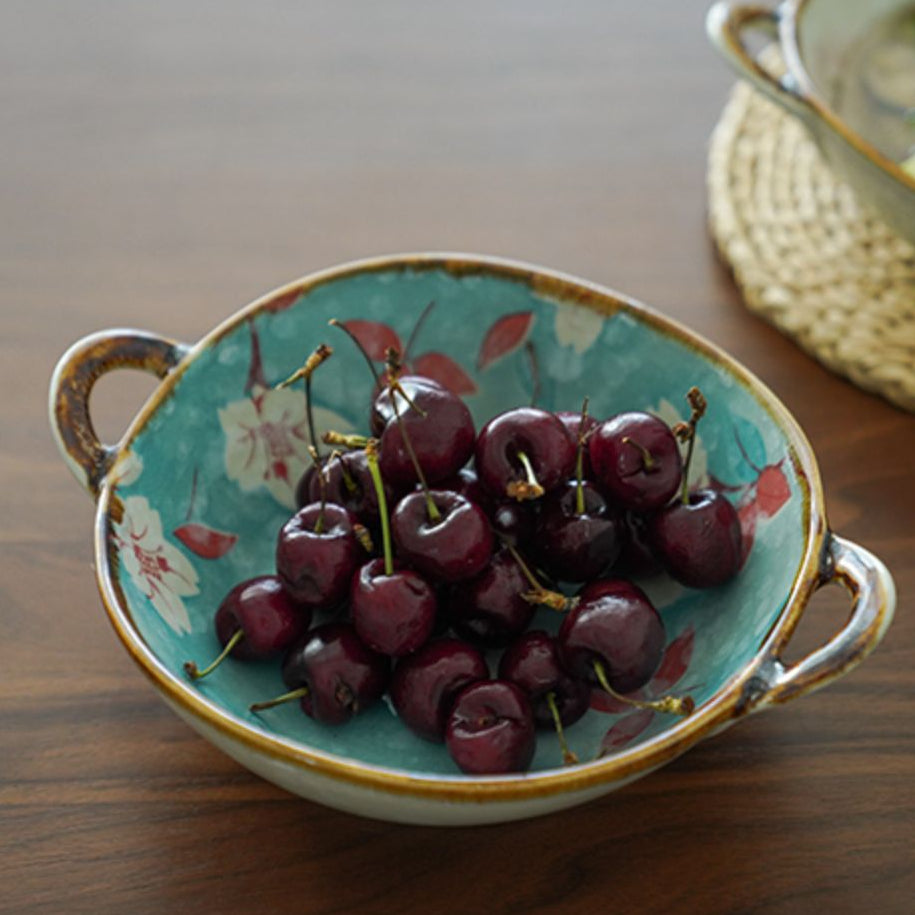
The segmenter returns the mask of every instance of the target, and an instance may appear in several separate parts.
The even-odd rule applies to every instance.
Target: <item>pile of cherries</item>
[[[387,694],[399,718],[419,737],[444,743],[460,769],[472,775],[526,771],[534,754],[536,729],[555,728],[565,764],[576,762],[562,731],[585,713],[595,687],[632,704],[684,716],[693,710],[692,698],[668,696],[649,702],[627,696],[648,682],[660,664],[667,636],[658,610],[630,577],[662,570],[690,587],[715,587],[738,573],[742,548],[739,521],[730,501],[712,490],[689,491],[686,479],[697,424],[706,403],[695,387],[687,394],[692,416],[672,429],[648,412],[623,412],[600,423],[583,410],[558,414],[534,407],[518,407],[495,416],[478,432],[463,400],[429,378],[406,373],[392,349],[385,369],[377,378],[369,418],[370,437],[325,432],[322,441],[336,449],[315,459],[297,486],[298,511],[280,528],[276,550],[276,574],[258,576],[233,587],[214,614],[222,654],[203,671],[190,661],[184,667],[192,680],[207,675],[228,655],[241,660],[281,656],[286,694],[250,707],[257,712],[297,699],[306,715],[326,724],[341,724]],[[311,376],[332,351],[322,345],[285,384],[304,378],[312,442]],[[557,636],[529,626],[539,605],[564,614]],[[502,650],[493,676],[487,656]]]

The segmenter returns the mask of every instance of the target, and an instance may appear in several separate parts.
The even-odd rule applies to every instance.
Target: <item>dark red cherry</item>
[[[649,538],[654,552],[670,575],[687,586],[697,588],[713,587],[725,583],[738,573],[742,559],[742,538],[739,517],[731,502],[721,494],[707,489],[690,492],[687,503],[678,500],[655,514],[648,521]]]
[[[388,423],[396,419],[390,388],[386,384],[376,387],[370,415],[370,426],[373,437],[380,438]],[[402,374],[398,380],[411,402],[424,409],[421,402],[430,392],[434,395],[446,391],[444,387],[434,380],[424,376],[408,374]],[[402,417],[411,408],[402,395],[397,396],[397,406]],[[386,371],[383,378],[387,382],[388,375]]]
[[[289,690],[303,693],[299,701],[304,712],[315,720],[328,724],[344,723],[379,699],[388,684],[390,665],[386,657],[371,650],[363,644],[349,623],[329,623],[314,628],[292,647],[284,660],[282,672],[284,682]],[[269,707],[272,703],[261,703],[259,707]]]
[[[663,567],[650,545],[647,527],[647,516],[628,511],[623,513],[623,524],[625,531],[621,553],[614,567],[615,573],[621,577],[649,577],[662,573]]]
[[[518,502],[509,500],[496,502],[489,510],[490,521],[498,539],[515,547],[523,547],[528,543],[534,532],[538,514],[539,500]]]
[[[417,491],[406,496],[398,503],[391,520],[391,528],[398,556],[428,576],[452,582],[471,577],[479,572],[488,563],[493,547],[493,537],[488,520],[480,508],[454,492],[432,490],[429,495],[440,513],[438,521],[429,521],[425,493]]]
[[[453,586],[449,599],[449,614],[452,627],[457,634],[471,642],[486,647],[504,647],[526,629],[534,614],[534,606],[523,597],[532,587],[518,563],[508,550],[500,550],[477,576]]]
[[[378,499],[368,467],[365,451],[359,449],[328,458],[323,462],[321,474],[324,480],[326,501],[342,506],[365,524],[375,525],[379,517]],[[312,464],[311,474],[303,475],[302,486],[307,503],[320,502],[322,498],[322,486],[318,473]],[[395,494],[391,487],[385,485],[385,491],[388,504],[394,504]]]
[[[451,638],[444,638],[426,644],[416,652],[402,659],[397,663],[391,680],[389,693],[395,710],[404,723],[417,735],[433,742],[443,742],[446,724],[455,695],[466,685],[489,676],[488,667],[480,651],[465,642]]]
[[[676,439],[668,426],[658,418],[643,412],[628,412],[619,414],[601,423],[589,438],[588,447],[594,480],[619,506],[636,511],[645,511],[659,508],[667,504],[678,490],[682,474],[682,463]]]
[[[463,467],[455,474],[438,484],[437,488],[458,493],[480,507],[488,514],[490,510],[491,497],[482,485],[475,471],[469,467]]]
[[[404,429],[428,484],[434,485],[458,472],[473,454],[475,431],[470,411],[461,398],[443,388],[425,387],[416,391],[415,404],[422,412],[412,408],[397,394],[397,403],[401,414],[399,423],[395,418],[388,422],[380,437],[380,468],[385,481],[395,489],[405,489],[418,483],[417,474],[404,437]]]
[[[522,499],[536,498],[560,484],[573,473],[577,447],[555,414],[536,408],[524,407],[507,411],[491,419],[478,434],[475,451],[475,466],[481,482],[496,497],[502,499],[506,497]]]
[[[277,576],[265,575],[246,580],[233,587],[221,602],[215,614],[216,635],[225,651],[204,670],[199,670],[194,662],[185,663],[185,670],[191,678],[198,679],[209,674],[228,654],[240,660],[264,659],[280,655],[307,629],[311,619],[311,609],[294,604]]]
[[[437,604],[435,592],[422,576],[395,563],[391,575],[385,574],[384,559],[376,559],[365,564],[355,572],[350,593],[350,612],[355,629],[361,640],[371,649],[396,658],[416,650],[429,639],[436,622]]]
[[[322,509],[321,503],[313,503],[301,509],[287,521],[278,534],[276,554],[277,573],[294,601],[314,609],[324,609],[336,606],[346,597],[351,579],[360,558],[359,547],[353,532],[353,518],[345,508],[328,502]]]
[[[589,708],[590,688],[585,681],[571,677],[562,666],[557,643],[554,637],[541,630],[532,630],[523,634],[503,653],[499,666],[499,678],[514,682],[526,692],[531,700],[535,724],[539,729],[552,729],[556,723],[547,697],[551,695],[562,725],[567,726],[580,719]]]
[[[516,684],[503,680],[492,680],[475,683],[465,687],[456,697],[446,728],[445,742],[450,755],[462,772],[475,775],[498,774],[526,771],[532,761],[536,745],[536,737],[531,706],[526,694]]]
[[[631,582],[621,579],[607,579],[594,582],[582,589],[579,603],[564,618],[558,636],[562,665],[574,676],[597,684],[601,680],[594,666],[599,662],[612,689],[620,693],[629,693],[647,684],[661,662],[665,641],[665,629],[659,614],[643,591]]]
[[[578,443],[580,435],[588,436],[593,429],[597,427],[598,421],[589,414],[585,414],[583,426],[581,412],[560,411],[555,414],[563,424],[569,436],[573,442]],[[583,476],[589,480],[592,476],[590,460],[588,454],[587,441],[585,441],[583,453]]]
[[[593,484],[585,480],[580,487],[576,481],[570,481],[562,488],[549,493],[541,502],[535,535],[530,539],[530,547],[541,566],[552,576],[561,581],[582,582],[596,578],[611,567],[619,555],[625,534],[622,519]]]

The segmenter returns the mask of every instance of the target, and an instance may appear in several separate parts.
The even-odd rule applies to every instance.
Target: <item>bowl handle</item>
[[[848,621],[829,641],[793,665],[785,664],[780,657],[790,639],[790,633],[775,645],[747,684],[742,704],[747,711],[756,711],[773,704],[782,703],[825,686],[859,664],[880,642],[893,617],[896,599],[894,582],[886,566],[868,551],[860,546],[831,534],[826,557],[826,570],[819,584],[840,583],[852,596],[852,608]]]
[[[49,410],[51,427],[62,455],[79,482],[96,499],[102,479],[109,469],[117,452],[117,446],[102,444],[95,432],[89,412],[89,399],[94,384],[102,375],[119,368],[139,369],[163,378],[177,365],[190,348],[186,345],[145,332],[134,330],[107,330],[85,337],[74,344],[60,359],[53,373],[49,394]]]
[[[735,70],[769,98],[783,107],[809,125],[815,120],[813,112],[805,96],[789,83],[789,78],[779,78],[763,67],[749,51],[745,42],[745,35],[750,30],[762,31],[777,41],[781,15],[780,10],[760,5],[732,3],[727,0],[721,0],[711,7],[706,18],[706,28],[708,36],[716,48]]]

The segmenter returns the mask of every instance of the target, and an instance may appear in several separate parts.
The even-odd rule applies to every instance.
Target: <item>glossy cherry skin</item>
[[[580,435],[588,436],[600,423],[591,415],[585,415],[583,426],[581,412],[560,411],[555,414],[563,424],[570,438],[577,446]],[[591,480],[592,472],[586,440],[583,451],[583,477]]]
[[[508,492],[509,484],[525,480],[524,468],[518,456],[521,451],[527,456],[539,484],[547,491],[562,483],[574,470],[576,449],[562,422],[555,414],[536,408],[524,407],[507,411],[491,419],[478,434],[475,450],[475,465],[479,478],[488,491],[501,500],[512,494]]]
[[[614,567],[615,573],[621,577],[649,577],[662,573],[663,567],[650,544],[647,526],[647,516],[628,511],[623,513],[623,523],[625,531],[621,553]]]
[[[488,520],[480,508],[456,493],[432,489],[430,495],[441,514],[440,521],[429,522],[425,497],[422,492],[412,492],[399,502],[391,518],[391,529],[398,556],[427,576],[449,582],[453,582],[474,576],[488,563],[493,549],[493,536]]]
[[[600,424],[589,438],[588,446],[593,478],[601,488],[620,507],[637,511],[646,511],[660,508],[667,504],[679,489],[682,476],[682,462],[677,441],[668,426],[658,418],[643,412],[625,412],[617,415]]]
[[[687,586],[697,588],[713,587],[723,584],[735,576],[741,567],[742,557],[742,535],[738,514],[728,499],[721,494],[710,490],[700,490],[690,493],[688,503],[677,501],[653,515],[648,522],[648,531],[653,551],[670,575]]]
[[[495,502],[489,511],[491,525],[499,540],[517,548],[525,546],[534,534],[540,500],[520,502],[510,500]]]
[[[521,596],[532,589],[517,562],[508,550],[502,550],[495,555],[484,569],[474,578],[455,584],[449,598],[449,614],[452,627],[457,634],[471,642],[486,647],[502,647],[508,644],[525,630],[533,617],[535,607]]]
[[[311,474],[306,472],[300,486],[305,503],[319,503],[322,498],[322,486],[320,477],[324,477],[325,500],[344,507],[363,524],[375,525],[379,518],[379,508],[377,494],[369,471],[368,462],[364,450],[354,450],[324,461],[320,476],[312,464]],[[385,482],[385,494],[389,508],[395,500],[395,491]]]
[[[370,414],[370,428],[373,437],[380,438],[389,422],[396,419],[390,389],[386,385],[376,387]],[[424,376],[405,373],[401,375],[399,381],[410,400],[425,410],[422,402],[430,393],[434,395],[446,391],[444,387],[434,380]],[[397,406],[402,417],[411,408],[401,395],[397,397]],[[384,380],[388,377],[385,371]]]
[[[542,499],[535,535],[531,539],[530,544],[536,558],[549,574],[562,581],[581,582],[592,580],[608,570],[619,556],[625,534],[621,517],[591,482],[583,481],[581,486],[585,512],[578,514],[578,483],[570,480],[564,487],[553,491]]]
[[[531,700],[535,724],[538,729],[554,729],[555,723],[546,698],[552,692],[562,726],[568,726],[580,719],[589,708],[590,696],[590,687],[585,681],[571,677],[562,666],[556,638],[541,630],[532,630],[525,633],[506,649],[499,663],[499,677],[513,682],[524,690]]]
[[[291,691],[305,686],[309,692],[299,701],[303,711],[317,721],[328,724],[342,724],[378,700],[384,692],[389,680],[390,664],[386,657],[367,648],[358,637],[352,625],[345,623],[328,623],[314,628],[292,647],[284,660],[282,674],[285,685]]]
[[[415,403],[423,412],[410,408],[400,396],[396,395],[402,423],[428,484],[434,485],[458,472],[473,454],[475,430],[470,411],[461,398],[443,388],[424,387],[418,391]],[[380,438],[379,465],[383,479],[395,489],[405,489],[416,484],[418,480],[413,462],[405,443],[403,427],[393,418],[385,426]]]
[[[402,656],[420,648],[430,637],[436,622],[437,602],[434,590],[417,572],[396,565],[391,575],[386,575],[384,559],[375,559],[361,566],[354,575],[350,593],[350,609],[353,625],[361,640],[372,650],[394,657]]]
[[[321,532],[316,532],[315,527],[321,514],[321,503],[312,503],[299,510],[280,530],[277,540],[276,557],[277,573],[293,600],[312,609],[325,609],[335,607],[346,597],[352,576],[360,558],[360,549],[353,533],[353,518],[345,508],[329,503],[324,506],[323,525]]]
[[[524,691],[513,682],[502,680],[480,681],[465,687],[456,697],[447,723],[445,743],[451,757],[464,773],[476,775],[498,774],[527,771],[532,761],[536,745],[536,734],[530,701]]]
[[[463,467],[455,474],[438,484],[437,488],[458,493],[477,505],[489,515],[491,506],[491,497],[487,490],[482,486],[476,473],[471,467]]]
[[[560,628],[558,639],[562,664],[573,676],[598,684],[593,662],[601,661],[611,688],[621,693],[629,693],[647,684],[661,662],[666,638],[665,629],[659,614],[643,591],[625,579],[607,579],[594,582],[581,591],[579,604],[567,613]]]
[[[224,647],[239,629],[243,631],[243,637],[230,652],[230,656],[241,659],[261,659],[280,655],[305,632],[311,620],[311,610],[293,603],[278,576],[266,575],[255,577],[239,583],[230,590],[217,609],[215,619],[216,635]]]
[[[465,642],[450,637],[426,643],[416,652],[402,659],[397,663],[391,680],[389,693],[394,707],[402,721],[417,735],[427,740],[439,743],[443,741],[448,716],[455,696],[467,684],[487,678],[490,672],[480,651]]]

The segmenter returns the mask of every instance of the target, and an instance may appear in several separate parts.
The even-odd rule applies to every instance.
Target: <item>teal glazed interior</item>
[[[196,348],[187,367],[134,433],[113,473],[125,516],[109,525],[110,564],[136,629],[163,666],[181,681],[185,660],[207,661],[220,650],[212,626],[213,613],[227,590],[243,578],[272,571],[276,531],[292,511],[292,486],[305,460],[304,403],[300,386],[279,395],[268,388],[293,372],[319,341],[334,345],[334,356],[315,376],[313,387],[319,425],[366,432],[371,380],[361,356],[328,319],[372,321],[378,341],[393,333],[404,343],[426,303],[436,303],[408,354],[412,364],[447,372],[452,382],[477,389],[465,397],[478,425],[501,410],[530,402],[534,383],[526,341],[530,341],[538,366],[539,406],[576,411],[587,394],[592,415],[602,418],[625,409],[647,409],[672,422],[689,415],[684,396],[691,384],[700,386],[710,405],[700,425],[696,476],[711,477],[735,502],[754,545],[738,578],[722,588],[698,593],[662,579],[641,582],[662,611],[670,649],[648,693],[690,693],[701,706],[751,663],[785,606],[804,557],[809,509],[808,489],[785,433],[751,388],[728,368],[637,310],[625,307],[603,316],[585,305],[561,303],[535,288],[520,272],[451,272],[443,266],[392,267],[342,274],[232,323]],[[460,776],[444,749],[412,736],[384,701],[343,727],[315,724],[293,704],[256,715],[247,711],[250,703],[284,692],[278,663],[228,662],[194,689],[256,730],[292,739],[313,750],[417,774]],[[679,719],[649,712],[593,709],[568,731],[569,742],[582,761],[636,746],[676,724]],[[557,742],[548,732],[541,736],[532,770],[556,769],[561,760]],[[559,616],[544,609],[538,624],[555,630]]]

